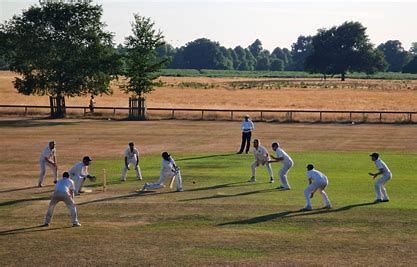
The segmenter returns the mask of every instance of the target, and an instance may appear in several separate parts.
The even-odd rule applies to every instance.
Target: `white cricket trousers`
[[[81,189],[83,184],[84,184],[85,178],[70,175],[70,178],[73,180],[75,189],[75,194],[78,194],[80,189]]]
[[[46,166],[47,166],[52,170],[53,174],[54,181],[58,180],[57,179],[57,170],[54,165],[44,160],[40,160],[40,171],[39,180],[39,184],[42,184],[45,178],[46,174]]]
[[[157,189],[163,187],[164,187],[164,183],[166,179],[166,178],[170,178],[175,177],[176,183],[176,189],[178,190],[176,191],[184,189],[182,187],[182,178],[181,173],[179,170],[176,174],[173,172],[165,173],[161,173],[159,180],[157,183],[146,183],[144,187],[144,189]]]
[[[52,196],[46,216],[45,220],[45,224],[49,224],[51,221],[56,204],[62,201],[65,203],[70,211],[72,223],[75,224],[79,223],[78,220],[77,216],[77,212],[75,203],[73,199],[68,193],[62,192],[54,192]]]
[[[279,172],[280,182],[281,182],[281,186],[287,189],[290,189],[290,186],[288,182],[287,175],[289,171],[289,170],[293,165],[292,161],[287,163],[283,163],[283,165]]]
[[[391,179],[391,174],[388,174],[384,175],[375,181],[375,185],[374,186],[376,195],[376,199],[384,200],[388,200],[389,198],[387,194],[386,189],[384,186],[385,183]]]
[[[324,190],[328,183],[312,183],[304,190],[304,194],[306,201],[306,208],[310,208],[311,209],[312,207],[310,195],[317,190],[319,191],[322,197],[325,206],[331,206],[330,200],[329,199],[325,191]]]
[[[133,165],[135,167],[135,171],[138,179],[142,180],[141,170],[140,169],[139,164],[136,169],[136,160],[131,160],[127,162],[128,164],[128,166]],[[121,178],[121,180],[125,181],[128,169],[126,165],[123,168]]]
[[[260,161],[254,161],[251,166],[252,172],[252,177],[255,177],[256,173],[256,168],[261,165],[262,165],[262,162]],[[266,162],[268,163],[265,163],[265,165],[267,169],[269,176],[269,177],[273,177],[273,174],[272,169],[270,163]]]

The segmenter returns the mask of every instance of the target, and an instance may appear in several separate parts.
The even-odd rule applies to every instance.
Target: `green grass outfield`
[[[154,182],[159,177],[160,155],[144,156],[140,162],[144,181],[136,181],[133,170],[129,171],[128,182],[122,183],[118,182],[123,162],[119,160],[93,161],[90,172],[98,176],[97,184],[92,186],[94,192],[77,198],[79,217],[83,227],[76,229],[69,227],[68,213],[63,204],[58,205],[52,226],[47,229],[29,228],[42,222],[48,201],[11,201],[0,204],[1,224],[10,230],[0,232],[2,265],[68,265],[76,258],[79,265],[168,265],[185,266],[245,264],[250,265],[413,265],[416,261],[417,238],[416,154],[381,153],[383,158],[393,172],[393,178],[386,186],[391,199],[390,203],[370,204],[374,200],[373,181],[366,173],[376,170],[367,153],[322,152],[310,153],[291,153],[296,165],[289,173],[289,181],[292,186],[292,191],[276,191],[278,176],[275,184],[269,184],[265,167],[258,168],[256,184],[246,182],[250,177],[250,165],[253,159],[252,155],[221,154],[199,155],[172,155],[182,170],[185,191],[181,193],[172,192],[167,188],[155,193],[138,194],[133,191],[141,187],[144,182]],[[310,212],[297,212],[305,205],[303,191],[306,186],[305,167],[306,163],[313,163],[329,177],[330,184],[326,190],[334,207],[331,211],[317,209]],[[108,174],[109,187],[106,193],[100,193],[101,172],[104,168]],[[313,200],[314,209],[322,206],[321,198],[318,193]],[[275,163],[272,168],[276,177],[281,164]],[[50,192],[31,196],[40,199],[49,196]],[[57,252],[66,250],[64,257]]]

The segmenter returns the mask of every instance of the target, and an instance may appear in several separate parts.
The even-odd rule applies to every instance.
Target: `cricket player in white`
[[[374,180],[378,175],[382,175],[382,177],[376,180],[375,183],[375,188],[376,198],[375,203],[384,202],[388,202],[389,200],[384,184],[392,178],[392,174],[391,172],[385,163],[385,162],[380,159],[378,153],[372,153],[370,156],[372,160],[373,161],[374,161],[376,166],[379,171],[376,173],[369,173],[369,175],[373,177]]]
[[[279,143],[275,142],[272,144],[272,148],[276,153],[276,157],[272,156],[273,160],[270,160],[269,163],[277,162],[282,161],[283,165],[279,172],[280,179],[281,185],[276,189],[291,190],[290,186],[288,182],[287,176],[289,169],[294,165],[293,161],[289,155],[279,146]]]
[[[249,182],[255,182],[256,180],[256,168],[261,165],[265,165],[267,169],[270,179],[270,183],[274,182],[273,174],[269,161],[270,160],[268,152],[266,148],[259,143],[261,142],[257,139],[254,139],[253,143],[254,149],[253,149],[255,160],[252,164],[251,167],[252,172],[252,176]]]
[[[311,198],[313,197],[315,192],[318,190],[320,193],[322,197],[326,209],[331,209],[332,207],[329,199],[325,191],[323,190],[327,187],[328,183],[328,179],[324,174],[317,170],[315,170],[313,165],[308,163],[307,168],[307,178],[309,183],[308,187],[304,190],[304,195],[306,200],[306,204],[305,208],[301,209],[301,211],[308,211],[312,210]]]
[[[131,169],[128,167],[132,164],[134,166],[138,180],[142,180],[141,169],[140,171],[139,162],[139,152],[137,148],[135,148],[134,143],[130,141],[129,146],[125,151],[124,154],[124,160],[125,164],[122,173],[121,177],[121,181],[126,181],[126,179],[127,171]]]
[[[181,192],[183,191],[182,184],[182,179],[179,167],[176,166],[175,162],[168,152],[163,152],[162,155],[163,160],[162,161],[159,181],[156,183],[145,183],[141,191],[145,191],[148,189],[156,189],[160,188],[165,187],[164,183],[167,178],[171,178],[176,180],[176,191]]]
[[[69,171],[70,176],[73,181],[74,181],[75,185],[75,195],[77,195],[80,193],[85,193],[81,189],[83,185],[86,178],[92,179],[96,177],[90,175],[88,172],[88,167],[90,163],[92,160],[89,156],[85,156],[82,161],[75,164]]]
[[[74,200],[74,183],[69,177],[69,172],[63,172],[63,178],[57,181],[54,192],[52,196],[46,216],[44,226],[48,227],[51,221],[56,204],[62,201],[65,203],[70,211],[72,223],[74,227],[78,227],[82,225],[78,222],[76,206]]]
[[[57,167],[55,141],[50,141],[46,147],[45,147],[40,156],[39,162],[40,164],[40,172],[38,184],[39,187],[43,187],[42,186],[46,173],[46,166],[47,166],[52,170],[55,184],[57,181]]]

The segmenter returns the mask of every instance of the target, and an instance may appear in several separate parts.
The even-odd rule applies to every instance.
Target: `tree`
[[[252,55],[256,58],[257,58],[261,51],[263,50],[261,41],[258,39],[256,39],[248,48]]]
[[[134,14],[134,22],[131,24],[132,28],[132,35],[125,38],[125,45],[127,53],[126,58],[126,70],[124,74],[128,80],[127,85],[121,85],[121,89],[126,93],[133,93],[135,98],[130,101],[137,101],[137,97],[144,107],[144,100],[143,95],[153,91],[155,85],[160,84],[155,81],[159,76],[158,72],[164,65],[167,61],[166,57],[162,58],[158,57],[156,50],[165,44],[164,37],[161,31],[154,29],[154,22],[149,18]],[[137,117],[142,119],[145,118],[145,114],[141,113],[133,116],[135,118]]]
[[[406,65],[405,65],[402,72],[407,73],[412,73],[417,74],[417,55]]]
[[[308,71],[313,72],[327,74],[341,74],[341,81],[345,80],[345,76],[347,72],[360,71],[370,74],[375,72],[384,70],[386,67],[386,63],[383,59],[382,54],[375,49],[373,47],[365,33],[366,29],[358,22],[346,22],[339,26],[335,26],[328,30],[324,29],[320,29],[316,35],[312,39],[313,52],[307,57],[305,65]]]
[[[186,44],[183,51],[184,67],[190,69],[225,69],[225,59],[218,42],[212,42],[211,40],[204,38],[200,38]]]
[[[416,54],[417,56],[417,42],[413,42],[411,45],[409,52],[411,54],[415,56]]]
[[[275,71],[283,71],[284,69],[284,63],[281,59],[277,58],[272,60],[270,66],[270,70]]]
[[[76,96],[88,94],[110,94],[109,84],[120,68],[120,62],[114,51],[112,40],[112,35],[104,30],[104,25],[100,20],[102,13],[102,8],[98,5],[93,5],[85,2],[68,4],[60,2],[47,2],[38,6],[32,6],[20,15],[16,15],[10,20],[0,26],[0,30],[5,47],[10,51],[7,55],[11,70],[16,72],[20,75],[14,80],[14,85],[18,92],[27,95],[48,95],[55,98],[57,102],[56,112],[51,106],[51,114],[61,118],[65,114],[64,96]]]
[[[312,41],[312,37],[310,36],[304,36],[302,35],[298,37],[296,42],[292,44],[291,51],[291,57],[292,61],[290,65],[288,66],[288,70],[297,71],[304,71],[305,61],[307,57],[311,54],[313,50]]]
[[[402,71],[404,65],[408,63],[409,59],[409,56],[407,52],[402,46],[401,42],[398,40],[390,40],[386,42],[381,44],[376,48],[379,50],[384,54],[384,57],[388,64],[388,68],[387,71],[394,72],[401,72],[401,69]]]
[[[285,64],[283,65],[287,65],[289,60],[288,61],[288,57],[287,55],[284,51],[284,50],[279,47],[276,47],[273,51],[271,55],[277,59],[279,59]]]

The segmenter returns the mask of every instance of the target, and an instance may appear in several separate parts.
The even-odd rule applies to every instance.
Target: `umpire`
[[[245,143],[246,145],[246,149],[245,151],[247,154],[250,148],[251,134],[254,129],[254,125],[252,121],[250,119],[249,115],[245,115],[245,117],[241,124],[242,136],[241,146],[239,152],[236,154],[242,154],[245,148]]]

